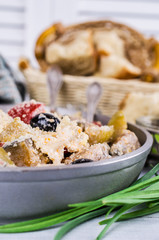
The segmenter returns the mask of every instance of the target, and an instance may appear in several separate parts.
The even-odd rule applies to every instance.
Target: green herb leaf
[[[156,140],[157,143],[159,143],[159,134],[155,134],[154,136]]]
[[[78,225],[93,218],[103,215],[106,212],[107,208],[101,208],[103,209],[96,210],[92,212],[85,214],[75,219],[70,221],[61,227],[60,229],[57,233],[54,239],[55,240],[59,240],[68,232],[72,229],[76,227]]]
[[[108,217],[113,210],[115,210],[116,207],[110,207],[110,208],[106,214],[105,218],[109,218]]]
[[[155,200],[157,201],[151,202],[149,203],[148,206],[150,208],[154,207],[158,205],[159,205],[159,200]]]
[[[54,219],[58,217],[63,216],[66,214],[70,214],[78,209],[74,210],[76,209],[70,209],[56,214],[55,214],[45,217],[43,217],[31,220],[23,221],[20,222],[7,224],[0,226],[0,232],[1,230],[1,229],[19,227],[23,226],[27,226],[41,222],[46,221],[52,219]]]
[[[117,221],[121,221],[131,219],[140,217],[145,216],[151,214],[153,214],[159,212],[159,205],[153,207],[152,208],[146,207],[145,206],[138,210],[128,213],[124,214],[121,216],[120,217]],[[107,224],[110,219],[105,219],[107,220],[104,220],[98,223],[101,225]]]
[[[142,182],[149,179],[155,175],[159,170],[159,163],[155,166],[148,172],[142,177],[132,184],[132,186]]]
[[[133,205],[123,205],[125,206],[121,207],[113,217],[107,220],[107,224],[101,232],[96,239],[97,240],[101,240],[102,238],[105,234],[111,225],[120,218],[123,213],[127,211],[133,207],[135,206]]]

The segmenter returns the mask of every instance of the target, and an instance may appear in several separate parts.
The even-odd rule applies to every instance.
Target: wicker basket
[[[109,79],[92,76],[90,77],[82,77],[76,76],[64,75],[64,81],[61,89],[57,99],[57,106],[66,106],[66,103],[70,103],[74,105],[82,104],[86,105],[86,89],[89,84],[95,81],[99,82],[102,86],[103,90],[102,96],[98,106],[102,113],[111,116],[114,112],[118,110],[120,102],[124,98],[127,93],[132,92],[137,92],[148,93],[159,92],[159,83],[148,83],[137,80],[125,80]],[[44,102],[47,105],[49,102],[49,96],[46,81],[46,73],[30,68],[28,68],[23,71],[23,73],[26,79],[26,83],[30,94],[30,97],[38,101]]]

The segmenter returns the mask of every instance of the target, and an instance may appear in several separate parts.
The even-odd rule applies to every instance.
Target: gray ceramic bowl
[[[69,203],[73,203],[97,199],[104,196],[120,190],[130,185],[135,180],[136,180],[144,166],[146,159],[150,151],[153,141],[151,135],[146,131],[134,125],[129,125],[129,129],[136,133],[142,146],[134,152],[109,160],[105,160],[97,162],[84,163],[77,165],[72,165],[56,167],[50,166],[35,168],[0,168],[0,217],[4,219],[20,219],[35,217],[49,214],[66,208]],[[106,117],[102,116],[97,119],[105,123],[107,121]]]

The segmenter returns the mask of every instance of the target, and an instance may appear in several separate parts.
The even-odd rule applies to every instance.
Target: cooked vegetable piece
[[[96,144],[99,143],[110,142],[108,141],[112,138],[114,131],[114,127],[112,126],[101,126],[101,127],[97,125],[93,124],[89,124],[89,125],[85,127],[85,132],[89,137],[89,141],[90,145]]]
[[[137,137],[136,137],[135,133],[130,131],[131,130],[124,130],[122,135],[116,139],[116,140],[112,145],[110,149],[110,151],[111,155],[116,156],[116,155],[119,156],[129,153],[139,148],[140,146],[140,144]]]
[[[1,147],[0,148],[0,165],[4,166],[10,164],[8,165],[13,165],[14,164],[11,160],[7,152]]]
[[[29,138],[21,141],[22,142],[15,141],[9,144],[4,145],[4,148],[6,152],[10,153],[10,157],[11,159],[15,164],[15,165],[20,167],[23,166],[35,166],[39,163],[41,162],[37,150],[33,147],[33,143],[31,139]]]
[[[107,143],[101,143],[103,144],[98,143],[100,144],[95,144],[84,150],[83,151],[72,154],[70,157],[66,158],[65,163],[66,164],[67,164],[71,163],[75,161],[78,162],[79,159],[90,159],[94,161],[97,161],[105,159],[109,159],[112,157],[109,154],[110,147],[109,146]]]
[[[0,134],[6,126],[10,123],[12,122],[13,118],[11,117],[6,113],[0,109],[0,121],[1,119],[0,124]]]
[[[127,123],[124,115],[122,111],[119,111],[115,113],[109,121],[108,124],[108,126],[112,126],[114,127],[114,131],[112,137],[112,142],[114,142],[117,138],[121,136],[124,130],[127,129]]]
[[[27,124],[26,124],[17,117],[18,118],[14,118],[12,122],[7,125],[7,126],[3,128],[3,130],[0,134],[0,142],[4,143],[8,142],[12,142],[21,137],[23,137],[27,135],[30,135],[32,130],[31,126]]]

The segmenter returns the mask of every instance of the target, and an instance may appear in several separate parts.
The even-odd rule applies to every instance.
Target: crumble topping
[[[13,121],[13,118],[11,117],[6,113],[1,110],[0,111],[0,118],[1,122],[0,127],[0,132],[2,132],[2,131],[9,123]]]
[[[18,143],[22,142],[30,138],[33,142],[37,150],[39,150],[42,154],[46,154],[49,158],[55,165],[59,165],[64,157],[64,151],[65,147],[69,152],[77,152],[89,146],[88,141],[88,135],[83,132],[82,131],[81,127],[77,126],[76,121],[71,121],[66,115],[61,121],[57,128],[57,132],[48,132],[41,130],[38,128],[31,128],[31,126],[26,124],[19,119],[21,118],[14,118],[11,123],[6,126],[3,130],[0,135],[0,141],[6,143],[4,146],[12,145],[13,148],[16,148]]]

